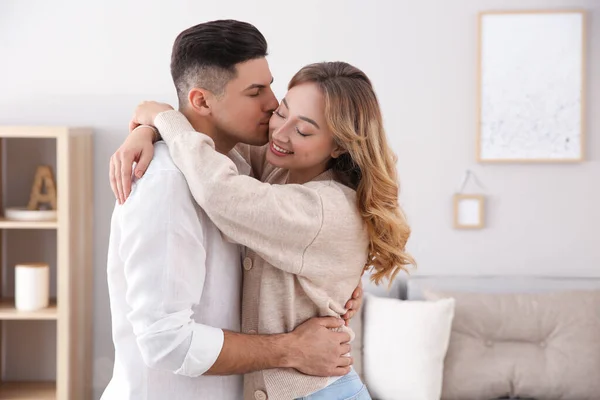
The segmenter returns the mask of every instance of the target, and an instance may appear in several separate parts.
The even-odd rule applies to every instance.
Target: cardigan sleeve
[[[302,274],[305,253],[321,231],[323,220],[323,203],[319,191],[310,186],[293,184],[273,185],[239,174],[235,164],[226,156],[216,151],[212,139],[208,136],[195,131],[186,118],[177,111],[167,111],[159,114],[155,119],[155,123],[167,145],[173,161],[185,177],[193,197],[223,234],[254,251],[266,261],[275,267],[294,274]]]

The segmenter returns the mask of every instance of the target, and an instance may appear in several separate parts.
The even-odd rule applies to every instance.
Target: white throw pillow
[[[444,299],[433,301],[406,301],[388,298],[383,298],[367,295],[365,300],[364,321],[364,341],[363,370],[366,382],[373,398],[384,400],[439,400],[441,396],[444,360],[448,347],[455,305],[454,299]]]

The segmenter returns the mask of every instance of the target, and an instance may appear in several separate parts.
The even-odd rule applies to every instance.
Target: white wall
[[[513,274],[600,277],[600,248],[597,229],[600,224],[600,142],[596,136],[600,128],[600,0],[420,0],[406,1],[306,0],[302,2],[266,1],[94,1],[56,1],[0,0],[0,124],[59,124],[92,126],[95,130],[95,278],[94,337],[96,397],[111,376],[112,350],[105,267],[109,222],[114,200],[107,179],[107,160],[126,134],[128,119],[135,105],[144,98],[174,102],[175,98],[168,67],[171,45],[177,33],[193,24],[217,18],[236,18],[254,23],[269,40],[275,93],[282,97],[288,78],[305,63],[326,60],[346,60],[363,69],[372,78],[380,99],[390,140],[399,157],[398,167],[402,181],[402,200],[414,232],[409,246],[419,262],[419,274]],[[474,162],[476,107],[476,15],[484,9],[584,8],[590,10],[588,80],[588,162],[576,165],[478,165]],[[472,168],[489,190],[488,227],[484,231],[464,232],[451,229],[451,198],[466,168]]]

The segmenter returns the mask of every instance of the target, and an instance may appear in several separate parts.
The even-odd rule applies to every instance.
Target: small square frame
[[[462,194],[458,193],[454,195],[454,227],[457,229],[482,229],[485,225],[485,196],[477,194]]]

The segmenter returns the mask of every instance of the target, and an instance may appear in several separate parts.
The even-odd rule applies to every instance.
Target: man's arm
[[[342,376],[348,373],[353,360],[345,355],[350,352],[349,335],[344,332],[335,332],[330,329],[338,328],[344,324],[343,320],[335,317],[313,318],[300,325],[292,333],[271,335],[246,335],[226,331],[224,345],[219,357],[208,373],[218,375],[233,373],[246,373],[251,371],[278,368],[294,368],[305,374],[319,376]]]
[[[119,252],[124,261],[127,284],[127,301],[133,310],[127,315],[133,327],[142,356],[148,366],[188,376],[198,376],[206,373],[222,375],[246,373],[262,369],[284,367],[296,368],[304,373],[323,376],[342,375],[347,371],[352,359],[341,356],[348,352],[349,335],[328,330],[343,324],[339,318],[318,318],[310,320],[289,334],[271,335],[246,335],[230,332],[197,323],[192,319],[192,307],[201,297],[205,276],[205,254],[200,223],[195,216],[194,204],[182,175],[177,171],[150,171],[137,184],[132,195],[120,210],[121,242]]]
[[[124,269],[127,286],[126,299],[131,309],[127,316],[133,328],[142,357],[148,366],[190,376],[197,376],[206,372],[218,357],[224,340],[223,330],[196,323],[193,319],[193,306],[200,300],[205,280],[205,254],[201,227],[184,178],[177,170],[167,170],[149,171],[144,178],[137,183],[130,198],[119,210],[119,223],[121,230],[119,253],[124,263]]]

